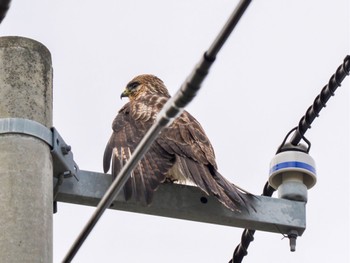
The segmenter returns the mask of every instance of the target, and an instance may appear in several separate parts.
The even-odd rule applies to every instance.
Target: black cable
[[[5,17],[10,6],[10,4],[11,0],[1,0],[0,3],[0,24]]]
[[[291,140],[291,144],[295,146],[298,144],[306,132],[311,126],[311,125],[314,120],[319,114],[323,107],[325,107],[327,102],[334,93],[339,86],[341,86],[341,83],[346,76],[349,75],[350,67],[350,57],[348,54],[344,60],[342,65],[339,66],[336,71],[331,77],[327,85],[323,88],[321,92],[316,98],[313,103],[308,109],[305,114],[301,119],[298,125],[298,127]]]
[[[256,230],[248,229],[244,229],[244,230],[241,237],[241,241],[239,245],[235,248],[232,259],[228,262],[231,263],[241,263],[243,259],[248,253],[247,251],[250,244],[254,239],[254,235]],[[275,189],[270,186],[268,182],[264,185],[262,196],[266,196],[270,197],[274,194]]]
[[[247,8],[251,2],[251,0],[241,0],[237,6],[220,32],[209,48],[204,54],[200,62],[196,65],[194,69],[175,96],[178,97],[183,93],[182,99],[179,98],[176,102],[176,106],[183,107],[189,103],[196,94],[200,87],[200,85],[208,73],[209,68],[215,60],[218,53],[224,44],[242,16]]]
[[[63,261],[64,263],[69,262],[72,260],[82,245],[105,211],[111,204],[129,177],[131,172],[150,147],[162,129],[171,123],[177,115],[181,113],[182,109],[194,98],[215,59],[216,56],[248,6],[251,0],[241,0],[229,19],[209,49],[178,91],[172,98],[170,98],[158,115],[156,121],[149,130],[136,148],[129,160],[122,169],[99,203],[95,211],[75,241],[69,250]]]
[[[349,75],[350,69],[350,57],[348,54],[344,60],[342,65],[337,68],[336,73],[332,75],[327,85],[323,88],[321,92],[314,101],[313,105],[309,107],[305,115],[301,119],[298,126],[290,131],[287,135],[279,148],[278,147],[277,153],[281,152],[281,151],[286,149],[286,147],[290,147],[297,146],[302,139],[309,145],[307,152],[310,147],[310,143],[304,136],[305,132],[309,129],[312,122],[317,117],[319,113],[326,104],[330,97],[334,95],[335,90],[339,87],[346,76]],[[247,250],[250,244],[254,239],[255,230],[245,229],[242,234],[241,241],[234,251],[233,256],[229,263],[241,263],[244,257],[248,254]],[[268,182],[267,182],[264,187],[262,196],[266,196],[271,197],[275,189],[270,186]],[[294,130],[294,134],[290,142],[291,143],[286,143],[289,136]]]

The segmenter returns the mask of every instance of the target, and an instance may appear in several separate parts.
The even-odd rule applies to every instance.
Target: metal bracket
[[[31,120],[19,118],[2,118],[4,119],[0,119],[0,135],[3,134],[22,134],[34,137],[39,139],[46,143],[51,147],[52,147],[52,135],[50,130],[41,124],[37,122]]]
[[[67,145],[56,129],[53,127],[51,128],[52,134],[52,140],[51,153],[53,161],[53,173],[54,177],[58,178],[53,190],[53,201],[54,199],[53,208],[53,213],[57,213],[57,203],[56,199],[59,191],[59,189],[62,184],[64,179],[67,178],[74,177],[78,182],[79,180],[77,175],[79,170],[78,165],[75,163],[71,149],[71,146]]]
[[[5,134],[17,134],[30,136],[39,139],[49,145],[51,149],[51,153],[53,164],[53,174],[54,178],[57,178],[54,188],[53,199],[54,200],[53,207],[53,212],[56,213],[57,211],[57,203],[56,199],[60,186],[63,182],[64,178],[74,177],[78,182],[78,178],[77,176],[79,169],[78,165],[74,162],[73,154],[71,151],[71,146],[67,145],[56,129],[53,127],[50,129],[39,123],[31,120],[19,118],[4,118],[0,120],[0,135]]]
[[[53,127],[51,128],[52,134],[52,148],[51,152],[53,160],[54,167],[53,168],[53,172],[54,176],[58,178],[63,175],[64,178],[74,177],[78,182],[79,180],[77,176],[79,169],[78,165],[75,163],[71,149],[71,146],[67,145],[56,129]]]
[[[74,176],[78,181],[77,175],[79,170],[78,166],[74,161],[73,154],[71,151],[71,147],[67,145],[58,132],[54,127],[50,129],[35,121],[19,118],[4,118],[0,120],[0,135],[5,134],[18,134],[25,135],[37,138],[44,142],[50,146],[53,162],[53,176],[57,178],[63,177],[66,178]]]

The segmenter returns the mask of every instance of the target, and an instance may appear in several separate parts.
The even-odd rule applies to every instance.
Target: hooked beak
[[[120,98],[122,99],[124,97],[129,97],[130,93],[128,89],[126,89],[121,93]]]

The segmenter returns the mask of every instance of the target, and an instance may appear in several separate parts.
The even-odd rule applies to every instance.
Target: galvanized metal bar
[[[52,147],[52,134],[51,130],[40,123],[37,122],[32,120],[19,118],[2,118],[4,119],[0,119],[0,134],[13,134],[28,135],[34,137],[43,141]]]
[[[305,203],[282,199],[260,196],[254,200],[255,211],[250,208],[246,211],[238,212],[233,212],[219,203],[215,197],[207,196],[200,190],[197,187],[166,183],[161,185],[154,195],[154,200],[150,206],[144,206],[132,200],[127,202],[124,201],[122,195],[118,195],[111,205],[110,209],[141,213],[152,215],[182,219],[200,222],[230,226],[279,233],[288,234],[290,230],[297,230],[299,235],[302,235],[306,227]],[[57,201],[90,206],[96,206],[112,182],[112,176],[108,174],[79,170],[79,182],[73,178],[65,179],[60,187],[57,197]]]

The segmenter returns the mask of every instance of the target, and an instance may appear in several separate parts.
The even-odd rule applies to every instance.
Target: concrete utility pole
[[[21,134],[1,134],[0,139],[0,262],[52,262],[52,223],[53,173],[52,160],[49,146],[39,139]],[[52,75],[51,56],[48,50],[42,44],[30,39],[19,37],[0,37],[0,118],[21,118],[33,120],[47,127],[52,127]]]

